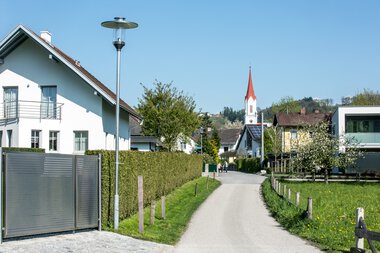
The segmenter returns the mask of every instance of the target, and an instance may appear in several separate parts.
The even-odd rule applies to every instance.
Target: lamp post
[[[125,18],[121,17],[115,17],[113,21],[107,21],[100,23],[104,27],[109,28],[114,30],[114,39],[113,44],[117,51],[117,59],[116,82],[116,122],[115,145],[115,186],[114,209],[114,229],[118,231],[119,221],[119,206],[118,183],[118,176],[119,154],[119,126],[120,88],[120,63],[121,49],[124,47],[125,43],[124,41],[125,29],[132,29],[138,27],[138,24],[133,22],[128,22]]]

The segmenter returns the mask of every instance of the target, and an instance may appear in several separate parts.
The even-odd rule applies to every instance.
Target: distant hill
[[[330,112],[334,112],[339,105],[333,105],[332,103],[332,99],[314,99],[311,97],[305,97],[305,98],[295,101],[302,107],[300,108],[305,108],[307,113],[310,113],[318,111],[322,113]],[[258,114],[259,112],[260,117],[258,117],[258,121],[261,122],[261,114],[263,111],[264,115],[264,120],[268,122],[272,122],[274,115],[272,111],[272,106],[264,109],[258,109]]]

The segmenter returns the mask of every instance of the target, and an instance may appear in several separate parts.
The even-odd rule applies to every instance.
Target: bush
[[[251,173],[256,173],[260,171],[261,170],[260,159],[258,158],[239,158],[235,160],[237,170],[239,171]]]
[[[32,152],[41,153],[45,153],[45,149],[39,148],[31,148],[15,147],[4,147],[3,146],[2,151],[7,152]]]
[[[144,196],[144,203],[147,204],[163,195],[167,194],[176,188],[191,180],[200,176],[202,168],[202,157],[198,155],[189,155],[182,153],[150,152],[124,151],[119,151],[119,213],[120,219],[124,219],[137,212],[137,178],[139,175],[143,176]],[[94,150],[92,151],[87,151],[86,154],[91,155],[101,154],[102,160],[102,225],[112,227],[113,223],[115,186],[115,151]]]

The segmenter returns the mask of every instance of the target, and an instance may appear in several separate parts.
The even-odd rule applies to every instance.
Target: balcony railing
[[[360,144],[375,144],[380,145],[380,133],[376,132],[373,132],[369,133],[346,133],[346,137],[351,138],[352,138]]]
[[[21,118],[40,119],[46,119],[61,120],[62,106],[64,105],[61,103],[46,102],[34,101],[13,101],[0,104],[0,119],[3,123],[5,121],[7,122],[17,120]]]

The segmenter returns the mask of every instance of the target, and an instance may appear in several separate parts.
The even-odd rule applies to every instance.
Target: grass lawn
[[[131,236],[136,238],[174,245],[180,238],[187,227],[192,215],[203,202],[221,183],[217,180],[209,179],[209,187],[207,191],[206,184],[207,178],[203,177],[189,182],[174,191],[166,197],[166,218],[164,221],[161,217],[161,200],[156,200],[156,217],[154,226],[149,224],[150,211],[150,207],[145,208],[144,213],[144,233],[140,234],[138,230],[138,216],[136,214],[127,219],[120,222],[118,233],[125,235]],[[195,188],[196,182],[198,185],[198,193],[195,197]]]
[[[287,200],[279,196],[271,189],[269,180],[266,180],[262,187],[264,198],[274,217],[286,228],[291,232],[316,243],[323,249],[328,250],[328,252],[345,252],[355,245],[355,238],[354,234],[356,207],[363,207],[365,211],[365,220],[368,230],[373,231],[380,232],[380,183],[342,183],[330,182],[328,185],[323,182],[281,182],[291,189],[294,203],[294,198],[295,192],[301,192],[300,209],[288,204]],[[307,197],[312,197],[313,201],[313,220],[309,221],[304,218],[303,210],[306,210],[307,202]],[[374,242],[375,246],[379,251],[380,247],[380,243]],[[365,244],[366,249],[369,249],[368,244]]]

